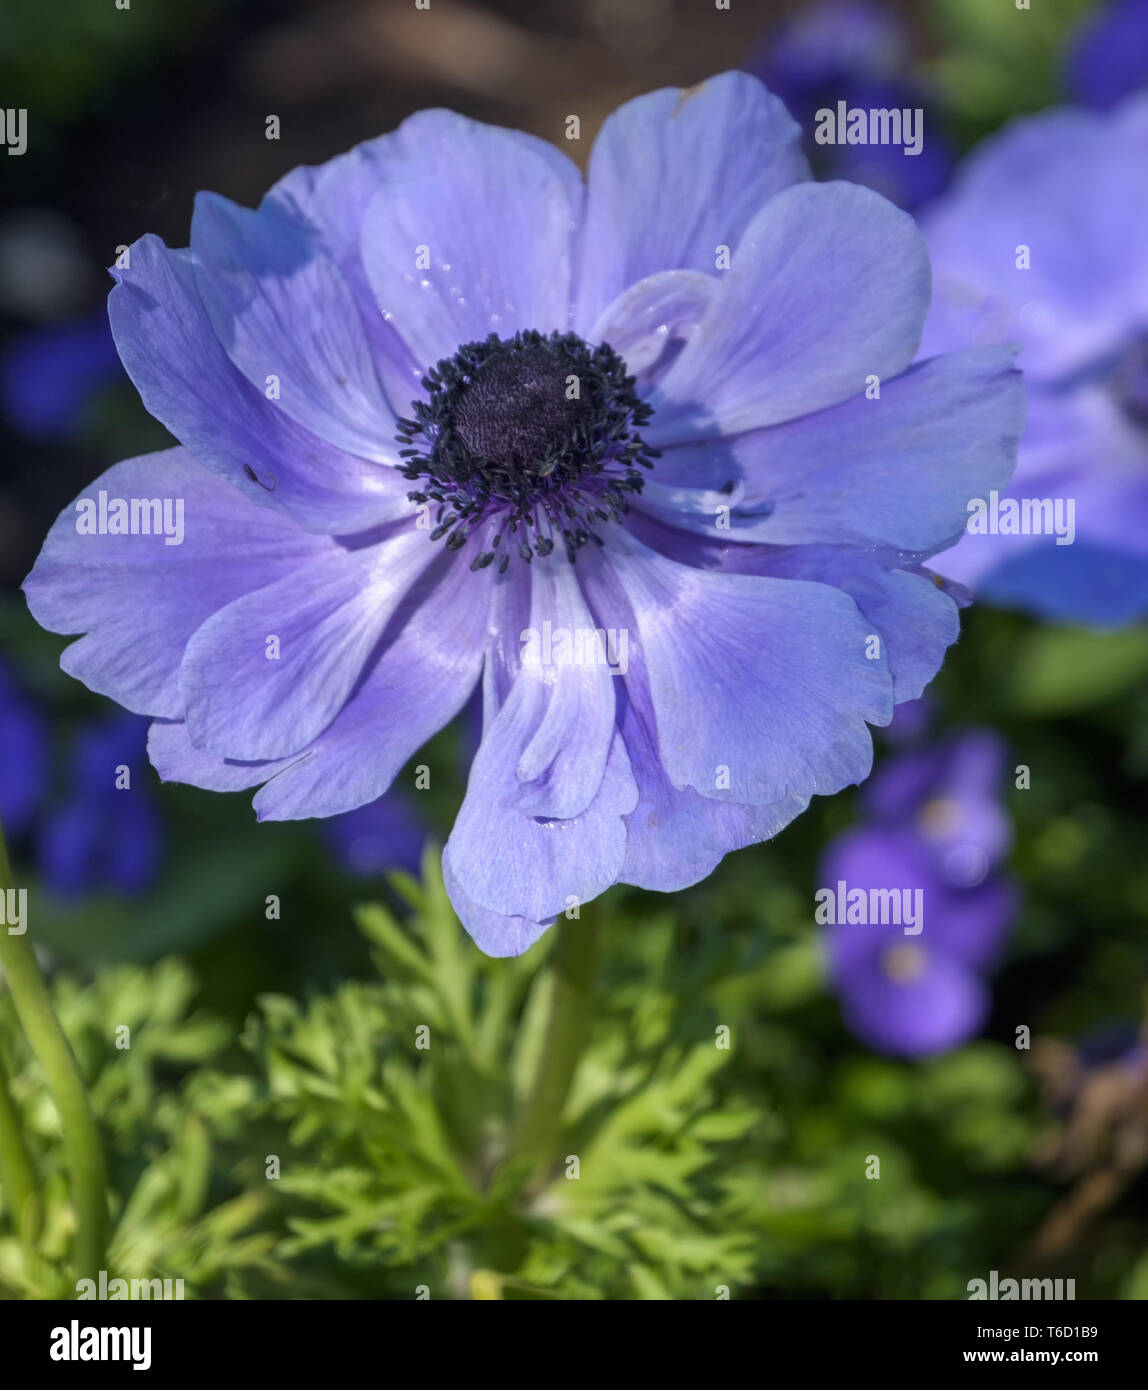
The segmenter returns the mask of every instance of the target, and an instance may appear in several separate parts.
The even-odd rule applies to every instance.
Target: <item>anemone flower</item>
[[[1000,800],[1005,751],[998,734],[983,728],[902,753],[883,765],[863,791],[864,824],[838,837],[826,850],[821,871],[822,883],[848,892],[916,893],[920,912],[907,931],[904,920],[834,921],[824,936],[831,978],[849,1030],[875,1050],[906,1056],[927,1055],[959,1045],[980,1029],[988,1010],[989,992],[984,980],[999,958],[1018,905],[1015,883],[999,868],[1011,838],[1011,825]]]
[[[109,311],[118,351],[144,402],[179,446],[113,466],[54,525],[25,588],[34,616],[51,631],[85,634],[61,658],[69,673],[152,720],[149,755],[163,777],[222,791],[253,787],[261,819],[330,817],[377,799],[424,741],[456,715],[481,681],[484,729],[442,865],[458,916],[486,952],[514,955],[616,881],[670,891],[704,878],[728,851],[773,836],[808,804],[868,775],[871,731],[930,680],[958,629],[956,602],[923,563],[961,535],[968,496],[1008,480],[1024,407],[1010,348],[989,347],[915,363],[931,282],[926,247],[911,218],[866,188],[810,182],[796,124],[756,79],[733,72],[686,91],[660,90],[626,104],[604,123],[585,180],[563,154],[537,138],[432,110],[322,166],[290,172],[253,211],[201,194],[185,251],[146,235],[121,259]]]
[[[1005,338],[1019,343],[1028,397],[1028,421],[1011,490],[997,497],[970,493],[969,532],[939,563],[940,572],[970,587],[982,599],[1048,619],[1111,626],[1148,615],[1148,241],[1128,231],[1148,219],[1148,94],[1141,94],[1109,113],[1059,109],[1014,122],[975,151],[946,195],[921,216],[936,273],[936,293],[923,344],[924,354]]]

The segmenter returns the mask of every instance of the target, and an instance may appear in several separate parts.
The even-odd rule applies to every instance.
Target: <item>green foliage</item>
[[[398,879],[405,916],[373,904],[357,911],[374,970],[305,999],[264,995],[241,1031],[195,1007],[195,979],[185,962],[104,967],[87,987],[60,975],[52,988],[109,1144],[115,1199],[111,1276],[183,1278],[187,1297],[320,1297],[430,1298],[709,1298],[767,1293],[949,1297],[983,1266],[992,1224],[1030,1221],[1040,1204],[1015,1181],[1036,1130],[1030,1087],[1014,1052],[986,1042],[920,1067],[855,1055],[829,1064],[823,1031],[807,1026],[823,1010],[817,963],[790,896],[788,921],[725,937],[688,928],[640,892],[617,893],[586,910],[600,912],[604,954],[594,1031],[570,1096],[554,1164],[541,1171],[507,1159],[510,1127],[538,1058],[550,984],[547,940],[519,960],[488,960],[464,938],[430,856],[424,884]],[[16,1061],[14,1091],[44,1183],[46,1215],[38,1260],[30,1264],[0,1217],[0,1279],[10,1296],[59,1296],[72,1290],[65,1257],[71,1222],[53,1112],[6,1003],[0,1010],[0,1048]],[[130,1029],[130,1047],[115,1046],[122,1025]],[[975,1203],[966,1189],[970,1172],[980,1183]]]

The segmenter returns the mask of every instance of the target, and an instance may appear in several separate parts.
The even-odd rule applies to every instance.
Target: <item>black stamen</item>
[[[590,540],[602,544],[593,527],[619,518],[629,508],[624,494],[640,491],[644,480],[639,468],[651,468],[658,451],[647,448],[637,429],[649,420],[652,408],[639,399],[621,358],[605,343],[594,349],[574,334],[543,335],[530,330],[505,341],[494,335],[482,342],[468,343],[427,372],[423,383],[430,400],[412,403],[412,418],[399,419],[399,435],[402,474],[422,486],[407,496],[418,504],[441,503],[431,539],[445,538],[448,549],[460,549],[480,526],[486,541],[470,567],[476,570],[493,564],[504,528],[513,537],[521,524],[534,534],[533,546],[524,540],[516,548],[523,561],[552,554],[559,535],[569,559]],[[510,558],[510,547],[500,556],[499,573],[504,573]]]

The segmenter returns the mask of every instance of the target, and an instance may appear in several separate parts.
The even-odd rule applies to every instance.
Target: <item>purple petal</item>
[[[463,891],[454,873],[448,846],[443,855],[442,864],[445,887],[458,917],[469,934],[482,951],[489,956],[497,958],[519,956],[534,944],[555,921],[557,916],[538,922],[519,916],[501,914],[479,905]]]
[[[692,339],[650,398],[657,410],[647,436],[658,447],[758,429],[833,406],[863,392],[870,374],[884,381],[903,372],[915,355],[930,294],[930,270],[924,242],[912,218],[865,188],[842,184],[799,184],[776,195],[752,221],[735,250],[719,294]]]
[[[413,509],[406,497],[409,485],[396,469],[347,454],[305,430],[237,370],[218,341],[196,286],[194,258],[187,252],[170,252],[155,236],[146,236],[130,248],[131,268],[119,271],[120,281],[109,297],[109,315],[119,353],[148,410],[180,440],[200,463],[235,484],[249,498],[267,508],[285,511],[300,525],[316,531],[350,533],[387,520],[410,516]]]
[[[395,419],[375,373],[370,345],[351,292],[328,255],[317,230],[273,201],[255,212],[208,193],[196,198],[191,234],[196,286],[218,339],[239,371],[263,394],[272,375],[279,380],[278,407],[301,426],[340,449],[377,462],[396,463]]]
[[[385,178],[365,212],[362,225],[362,260],[383,318],[395,324],[416,361],[426,368],[453,354],[460,345],[496,334],[504,339],[525,328],[545,332],[568,329],[573,235],[581,199],[581,185],[574,165],[533,137],[484,125],[446,111],[426,111],[405,122],[384,155]],[[429,264],[419,264],[424,251]],[[406,403],[395,405],[404,414]]]
[[[593,343],[607,343],[625,359],[628,372],[638,378],[640,389],[645,390],[667,370],[699,324],[720,288],[718,279],[698,272],[678,270],[656,273],[634,284],[604,309],[587,340]]]
[[[780,101],[750,75],[730,71],[690,89],[665,88],[630,101],[607,118],[594,145],[589,164],[587,209],[579,274],[575,329],[586,333],[610,301],[636,282],[658,272],[684,269],[714,274],[720,246],[735,249],[756,213],[779,191],[810,176],[800,145],[800,131]]]
[[[886,548],[926,555],[950,545],[965,533],[969,501],[1008,484],[1024,419],[1024,395],[1020,373],[1011,366],[1012,351],[997,347],[952,354],[921,363],[882,385],[880,399],[857,397],[833,407],[721,443],[668,449],[664,462],[684,477],[687,458],[695,462],[701,476],[717,481],[722,457],[727,476],[744,479],[744,493],[732,503],[731,528],[718,539],[750,540],[773,545],[828,544]],[[704,528],[714,534],[716,514],[711,510]],[[660,459],[651,476],[656,483],[664,472]],[[644,492],[636,505],[647,505]],[[658,513],[669,520],[669,508]]]
[[[309,564],[306,569],[233,601],[206,621],[190,639],[180,672],[190,738],[196,746],[229,758],[251,761],[272,760],[300,752],[331,724],[355,689],[387,624],[420,574],[443,553],[423,531],[413,529],[357,550],[337,550]]]
[[[692,569],[661,556],[624,533],[612,535],[595,574],[589,565],[582,579],[598,590],[592,600],[600,621],[616,628],[635,623],[649,680],[663,764],[674,786],[693,788],[706,797],[758,806],[816,794],[828,794],[863,779],[871,769],[872,745],[866,722],[886,724],[892,715],[891,681],[884,658],[866,660],[869,629],[851,598],[828,585]]]
[[[423,744],[456,715],[469,698],[477,680],[487,636],[488,586],[478,585],[465,564],[447,559],[434,567],[411,591],[391,624],[368,674],[326,730],[297,755],[270,762],[231,761],[191,745],[184,723],[153,724],[148,751],[162,778],[218,790],[237,790],[265,783],[253,801],[260,820],[304,819],[345,813],[386,793],[400,769]]]
[[[76,506],[66,507],[51,529],[24,589],[32,616],[49,631],[88,634],[64,650],[61,667],[95,691],[138,713],[178,719],[185,709],[179,687],[179,668],[189,639],[205,620],[236,598],[289,576],[339,549],[329,537],[307,533],[279,511],[257,506],[228,482],[198,465],[184,449],[176,448],[120,462],[85,489],[80,497],[96,504],[102,490],[111,500],[164,499],[183,508],[183,538],[179,544],[167,544],[165,535],[79,534]]]
[[[447,847],[456,882],[467,899],[495,913],[542,923],[577,903],[587,903],[617,880],[624,859],[625,839],[622,818],[635,808],[637,791],[621,736],[614,736],[598,792],[586,810],[571,819],[542,819],[513,809],[519,790],[514,773],[521,753],[521,725],[497,719],[487,730],[470,771],[466,794]]]

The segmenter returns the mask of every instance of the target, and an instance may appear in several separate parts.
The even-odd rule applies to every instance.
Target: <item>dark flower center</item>
[[[628,511],[628,496],[638,492],[657,452],[645,446],[638,431],[652,411],[637,395],[622,359],[605,343],[593,349],[575,334],[543,335],[529,330],[504,341],[493,334],[483,342],[468,343],[432,369],[422,383],[429,399],[412,403],[412,418],[399,420],[403,475],[422,484],[408,496],[419,504],[439,504],[432,538],[446,537],[449,548],[458,549],[478,532],[481,546],[470,567],[480,569],[498,560],[503,573],[514,550],[526,561],[549,554],[560,544],[571,562],[587,541],[602,543],[596,529]]]

